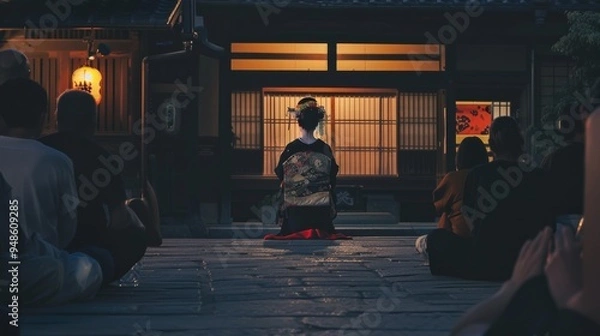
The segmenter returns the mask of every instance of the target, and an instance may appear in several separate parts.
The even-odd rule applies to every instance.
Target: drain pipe
[[[535,46],[531,48],[530,65],[530,80],[531,84],[530,89],[530,125],[532,128],[533,134],[535,134],[536,125],[535,118],[535,111],[536,103],[535,105],[536,93],[536,85],[535,81],[536,77],[535,65],[536,67],[535,57],[536,55],[535,50]],[[532,135],[528,136],[529,146],[529,150],[530,154],[534,155],[534,145]]]
[[[192,50],[184,50],[175,52],[157,55],[147,56],[142,59],[141,80],[142,85],[141,96],[141,118],[140,133],[141,169],[140,173],[141,183],[141,197],[145,197],[145,187],[147,180],[147,144],[145,126],[146,128],[146,115],[148,107],[147,101],[149,96],[149,83],[147,83],[148,79],[149,67],[148,65],[150,61],[169,59],[180,57],[184,57],[189,54]]]
[[[141,142],[140,146],[141,150],[141,182],[142,187],[141,197],[144,197],[144,189],[147,179],[147,147],[145,132],[147,106],[147,102],[149,95],[149,86],[147,82],[149,69],[148,64],[151,61],[170,59],[187,56],[193,51],[197,51],[194,47],[194,41],[199,39],[200,45],[207,51],[220,57],[224,55],[224,48],[213,43],[208,40],[207,30],[204,24],[204,18],[196,15],[196,0],[183,0],[181,3],[182,35],[184,50],[163,54],[144,57],[142,61],[141,81],[142,85],[141,100]],[[195,31],[200,30],[200,35]]]
[[[182,11],[181,11],[183,31],[183,39],[185,48],[192,48],[192,42],[198,40],[203,47],[208,51],[216,54],[220,56],[225,52],[224,48],[209,41],[207,30],[205,26],[204,17],[197,15],[196,0],[184,0],[182,4]]]
[[[199,40],[202,46],[207,50],[219,56],[223,56],[225,52],[224,48],[209,41],[208,37],[208,33],[206,28],[204,24],[204,17],[195,17],[196,24],[195,29],[199,29]]]

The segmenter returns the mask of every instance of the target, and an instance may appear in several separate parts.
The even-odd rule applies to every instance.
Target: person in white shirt
[[[29,79],[17,78],[8,80],[0,86],[0,115],[6,124],[6,128],[0,136],[0,171],[12,189],[12,197],[19,202],[19,219],[22,243],[26,250],[20,251],[22,266],[20,277],[20,288],[30,286],[39,290],[46,285],[41,269],[50,272],[48,259],[58,261],[62,267],[57,269],[55,275],[62,278],[60,290],[31,298],[31,304],[47,303],[56,304],[79,299],[88,299],[94,296],[100,288],[105,273],[112,278],[111,259],[107,251],[96,249],[73,251],[65,250],[75,234],[77,222],[76,208],[78,203],[73,167],[69,158],[63,154],[36,141],[41,133],[47,111],[48,98],[45,90],[37,83]]]

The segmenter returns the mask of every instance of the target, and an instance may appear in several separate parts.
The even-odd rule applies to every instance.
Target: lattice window
[[[558,102],[560,91],[566,87],[569,83],[569,78],[573,65],[569,60],[554,59],[552,60],[545,60],[540,63],[539,86],[540,104],[542,116],[542,121],[550,122],[554,122],[556,118],[554,116],[555,111],[554,109]]]
[[[331,123],[331,96],[327,95],[313,95],[309,93],[264,93],[264,129],[263,133],[264,153],[263,175],[274,175],[273,170],[278,163],[279,158],[286,145],[299,136],[299,130],[297,122],[287,113],[287,107],[295,107],[298,101],[302,98],[310,95],[316,98],[319,104],[324,106],[328,114],[325,129],[326,136],[322,139],[331,145],[331,136],[332,132]],[[332,145],[332,149],[335,150]]]
[[[498,117],[505,116],[510,116],[510,112],[511,106],[510,102],[492,102],[492,118],[494,119]]]
[[[438,93],[401,93],[399,97],[399,155],[398,153],[399,174],[404,175],[435,175],[438,164],[438,118],[440,106],[439,102]]]
[[[293,107],[301,98],[309,95],[314,97],[327,109],[327,116],[323,140],[330,144],[341,168],[340,175],[397,175],[397,99],[395,94],[384,93],[360,94],[313,94],[309,92],[303,93],[270,93],[266,92],[264,96],[264,158],[263,175],[272,175],[274,168],[285,145],[298,136],[299,132],[297,124],[286,112],[288,107]]]
[[[340,175],[364,175],[397,176],[397,99],[395,95],[343,95],[335,98],[335,110],[333,135],[335,139],[333,145],[340,167]]]
[[[437,144],[438,102],[438,93],[401,93],[399,97],[399,139],[400,137],[399,148],[402,150],[437,150]]]
[[[44,133],[49,133],[55,129],[56,120],[56,116],[54,112],[56,108],[56,99],[60,93],[58,87],[58,80],[59,74],[58,59],[53,57],[29,57],[29,61],[30,63],[32,80],[36,81],[46,89],[49,100],[48,113],[44,131]]]
[[[235,138],[234,149],[242,149],[257,150],[261,149],[261,136],[262,138],[261,127],[262,115],[261,92],[255,91],[253,92],[234,92],[231,97],[232,123],[233,131]]]

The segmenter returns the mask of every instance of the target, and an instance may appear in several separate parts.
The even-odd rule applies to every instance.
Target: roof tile
[[[132,0],[128,2],[117,0],[112,0],[114,5],[98,6],[96,0],[89,0],[89,5],[80,5],[73,8],[73,13],[64,21],[60,23],[62,27],[94,26],[99,27],[132,28],[149,28],[166,27],[167,20],[178,0]],[[464,7],[470,0],[293,0],[289,0],[289,7],[320,8],[411,8],[429,8],[444,9],[452,7]],[[38,23],[42,15],[51,13],[44,1],[32,0],[0,0],[0,27],[10,27],[19,28],[24,27],[28,19]],[[476,0],[488,8],[495,8],[501,10],[525,10],[533,8],[538,1],[546,1],[549,9],[558,10],[600,10],[600,0]],[[274,3],[275,0],[197,0],[198,5],[219,6],[252,6],[268,3]]]
[[[91,0],[90,5],[73,6],[73,12],[68,18],[59,24],[64,27],[92,26],[101,27],[130,28],[144,28],[167,27],[167,20],[178,0],[140,0],[128,3],[115,0],[114,5],[106,6],[99,6]],[[45,1],[0,0],[0,27],[10,27],[19,28],[24,27],[28,19],[38,23],[41,16],[53,12],[45,5]]]
[[[470,0],[299,0],[289,1],[288,7],[348,7],[401,7],[405,6],[418,7],[465,6]],[[549,6],[558,9],[567,9],[574,8],[590,10],[600,10],[600,0],[546,0]],[[500,8],[514,9],[518,9],[518,6],[533,6],[540,0],[477,0],[481,3],[487,6],[492,6]],[[274,3],[273,1],[257,0],[197,0],[198,4],[203,5],[220,5],[224,6],[235,5],[258,5],[267,3]]]

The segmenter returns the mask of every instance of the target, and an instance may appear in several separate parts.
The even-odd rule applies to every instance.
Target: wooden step
[[[397,224],[398,222],[395,216],[388,212],[339,212],[337,217],[334,221],[334,225],[353,224]]]

